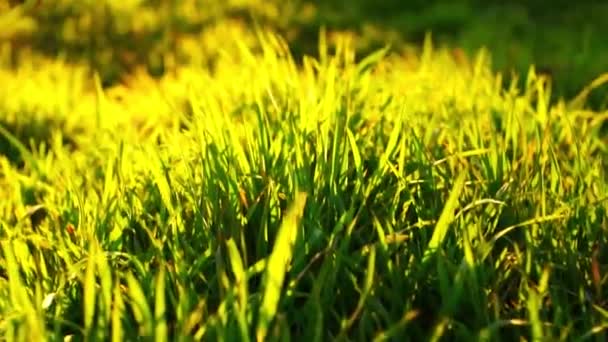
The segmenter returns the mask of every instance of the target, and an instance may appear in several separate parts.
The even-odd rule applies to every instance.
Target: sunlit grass
[[[605,138],[599,130],[607,114],[586,112],[583,106],[548,102],[550,86],[531,69],[524,89],[502,87],[501,76],[493,74],[483,51],[471,61],[456,61],[450,52],[433,48],[428,40],[420,55],[395,55],[382,50],[356,62],[351,41],[343,38],[333,47],[321,36],[318,56],[295,61],[283,40],[271,33],[259,33],[261,50],[237,38],[226,42],[235,49],[219,55],[213,68],[194,65],[180,67],[158,80],[139,74],[117,86],[104,89],[94,73],[66,62],[38,60],[0,71],[0,82],[7,87],[0,94],[0,235],[2,239],[0,265],[0,332],[10,340],[62,339],[67,336],[87,340],[131,340],[140,337],[177,340],[253,340],[286,338],[318,341],[339,338],[356,340],[495,339],[568,339],[600,333],[607,323],[604,306],[602,251],[599,255],[600,283],[592,274],[593,245],[605,246],[606,205]]]

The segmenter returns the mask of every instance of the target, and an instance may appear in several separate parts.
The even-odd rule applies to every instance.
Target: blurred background
[[[0,49],[2,66],[12,67],[33,56],[41,55],[86,64],[99,73],[105,86],[121,82],[136,70],[144,70],[153,76],[159,76],[182,64],[197,64],[210,68],[217,53],[230,53],[230,42],[238,38],[250,45],[255,46],[255,27],[268,28],[280,33],[287,39],[296,58],[306,54],[315,55],[320,28],[325,27],[328,33],[353,35],[359,57],[389,43],[396,52],[417,51],[427,33],[431,33],[434,45],[452,49],[457,58],[472,56],[481,48],[487,48],[492,58],[494,69],[508,76],[514,71],[525,77],[531,64],[553,80],[554,97],[573,98],[583,87],[608,70],[608,1],[534,0],[322,0],[11,0],[0,0]],[[589,104],[594,109],[605,109],[608,103],[608,84],[592,91]]]

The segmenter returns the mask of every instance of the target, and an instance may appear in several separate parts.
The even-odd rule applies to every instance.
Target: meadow
[[[43,11],[32,0],[0,17],[0,23],[13,23],[14,32],[4,32],[0,55],[0,334],[6,341],[190,340],[249,341],[310,340],[399,341],[604,340],[608,321],[606,293],[607,166],[606,111],[590,109],[586,98],[608,80],[608,74],[600,74],[574,97],[553,99],[551,81],[531,64],[526,73],[510,78],[492,68],[491,52],[483,49],[470,56],[434,44],[429,34],[420,47],[396,51],[388,47],[358,55],[358,39],[350,33],[319,30],[315,54],[293,55],[287,32],[262,20],[250,25],[221,14],[234,2],[211,2],[213,10],[196,11],[196,1],[151,1],[173,16],[159,16],[152,7],[136,10],[138,1],[108,1],[101,17],[94,2],[65,1]],[[244,2],[261,18],[280,21],[281,2]],[[207,29],[188,37],[176,34],[184,22]],[[65,50],[54,55],[39,45],[46,41]],[[61,31],[51,28],[63,15]]]

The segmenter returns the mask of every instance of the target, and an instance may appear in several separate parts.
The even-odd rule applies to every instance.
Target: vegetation
[[[124,74],[144,65],[156,76],[178,64],[206,65],[212,62],[226,35],[237,35],[251,41],[250,27],[253,22],[270,27],[289,42],[291,51],[298,61],[303,55],[317,55],[318,31],[325,26],[332,32],[347,33],[356,37],[353,47],[361,57],[389,44],[397,53],[416,48],[430,30],[437,45],[456,49],[461,53],[474,56],[480,48],[487,48],[492,55],[492,69],[503,73],[505,87],[511,83],[511,72],[526,74],[530,65],[535,64],[539,73],[550,76],[553,82],[552,101],[563,97],[572,98],[608,68],[608,47],[605,43],[608,4],[592,0],[571,1],[555,0],[548,7],[546,1],[526,0],[497,1],[479,0],[407,0],[348,1],[272,0],[144,0],[119,1],[29,0],[2,0],[0,4],[0,23],[3,28],[0,39],[11,42],[14,60],[24,59],[19,52],[29,48],[53,57],[58,54],[86,62],[98,71],[104,85],[117,83]],[[589,95],[588,105],[597,110],[604,110],[607,105],[608,86],[603,85]],[[10,3],[24,3],[9,12]]]
[[[330,0],[320,3],[316,19],[306,25],[313,34],[320,24],[356,31],[360,38],[360,45],[365,53],[370,48],[374,49],[390,40],[397,46],[414,41],[422,42],[427,31],[432,30],[435,41],[443,45],[462,49],[468,54],[473,54],[481,47],[487,47],[492,54],[493,69],[503,71],[507,77],[512,70],[524,75],[531,64],[535,64],[539,72],[552,76],[554,87],[554,101],[563,96],[573,97],[599,74],[608,71],[608,47],[604,42],[607,34],[605,20],[608,13],[608,3],[590,0],[576,1],[559,0],[550,2],[531,0],[496,1],[492,0],[460,0],[456,1],[434,0],[410,0],[348,1]],[[607,104],[608,87],[604,86],[591,94],[589,104],[599,109],[605,109]]]
[[[7,340],[259,340],[305,339],[312,340],[604,340],[608,319],[605,289],[607,206],[606,112],[589,110],[586,97],[607,79],[604,74],[572,100],[553,100],[551,83],[531,65],[527,73],[509,81],[494,71],[486,49],[469,58],[425,39],[420,49],[381,49],[357,56],[359,39],[348,33],[320,31],[315,55],[293,56],[289,42],[290,31],[279,14],[294,3],[227,1],[208,12],[197,10],[196,1],[104,2],[102,16],[94,2],[59,1],[52,7],[32,0],[0,15],[0,22],[13,23],[14,33],[6,33],[0,61],[0,308],[0,335]],[[179,39],[182,15],[198,18],[201,31]],[[249,26],[231,17],[244,8],[257,14],[258,26]],[[39,21],[61,22],[61,35]],[[45,51],[44,41],[50,41],[62,51]]]

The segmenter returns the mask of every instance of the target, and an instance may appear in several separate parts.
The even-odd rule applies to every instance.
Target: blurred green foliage
[[[397,43],[422,41],[426,32],[432,31],[435,41],[443,45],[462,48],[470,55],[481,47],[487,47],[492,54],[493,64],[496,69],[508,72],[512,70],[524,75],[531,64],[535,64],[539,70],[550,75],[554,79],[556,95],[572,97],[600,74],[608,71],[608,46],[606,42],[608,27],[605,23],[608,13],[608,2],[592,1],[528,1],[520,0],[500,1],[464,0],[456,1],[438,0],[422,1],[418,0],[406,1],[391,0],[369,1],[335,1],[323,1],[323,6],[319,8],[318,22],[322,22],[331,27],[343,27],[356,28],[369,41],[372,48],[389,34],[373,33],[377,31],[392,33],[390,37],[397,37]],[[592,93],[592,103],[598,105],[607,100],[608,88]]]
[[[139,0],[107,1],[53,0],[55,1],[29,2],[11,8],[7,2],[0,1],[0,26],[6,28],[0,35],[4,43],[4,50],[10,51],[10,63],[18,63],[30,50],[52,56],[63,56],[72,61],[85,61],[101,74],[104,84],[110,84],[140,67],[145,67],[154,75],[162,74],[171,65],[190,63],[210,63],[221,46],[222,39],[240,29],[239,23],[231,19],[250,11],[258,18],[277,17],[278,7],[272,3],[241,1],[202,1],[192,0],[176,1],[159,0],[143,1]]]
[[[322,1],[296,0],[166,0],[84,1],[80,0],[20,1],[0,0],[0,40],[14,63],[23,57],[22,51],[29,49],[54,56],[63,55],[72,60],[85,60],[100,73],[105,84],[112,84],[138,67],[145,67],[154,75],[159,75],[176,65],[185,63],[211,66],[221,50],[230,51],[223,43],[238,31],[239,36],[250,34],[252,45],[255,41],[251,28],[253,23],[270,27],[286,36],[295,55],[315,54],[319,29],[325,27],[330,31],[348,31],[356,36],[359,54],[364,54],[390,43],[397,49],[420,45],[426,33],[431,32],[436,43],[461,48],[468,55],[473,55],[479,48],[486,47],[492,52],[493,66],[509,75],[512,70],[524,75],[531,64],[554,79],[554,96],[574,97],[582,88],[608,69],[608,44],[604,44],[608,29],[604,22],[608,12],[608,3],[593,1],[554,1],[549,4],[544,1],[419,0],[403,1],[393,0],[363,1],[328,0]],[[594,106],[605,105],[608,92],[604,87],[593,92],[590,101]]]

